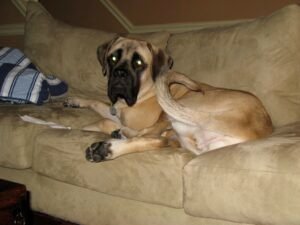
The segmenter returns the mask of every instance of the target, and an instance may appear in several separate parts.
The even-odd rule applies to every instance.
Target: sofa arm
[[[184,203],[185,212],[194,216],[213,218],[246,223],[257,224],[300,225],[300,219],[300,122],[276,129],[269,138],[251,141],[209,152],[199,156],[189,162],[184,169],[184,186],[185,190]]]

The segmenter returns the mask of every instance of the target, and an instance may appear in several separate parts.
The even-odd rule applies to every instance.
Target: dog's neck
[[[150,86],[144,88],[140,91],[138,95],[137,102],[142,102],[154,96],[155,96],[155,88],[154,84],[153,84],[149,85]]]
[[[154,85],[149,85],[148,87],[142,88],[144,89],[140,91],[138,95],[136,104],[140,104],[139,103],[144,101],[150,98],[155,96],[155,89]],[[117,111],[121,110],[123,108],[128,107],[125,100],[123,99],[119,99],[113,106],[112,104],[110,108],[110,112],[113,116],[113,114],[117,114]]]

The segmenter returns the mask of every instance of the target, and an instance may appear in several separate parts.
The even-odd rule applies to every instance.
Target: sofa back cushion
[[[278,11],[267,17],[257,19],[252,21],[230,26],[219,27],[177,34],[172,35],[168,43],[168,51],[174,60],[174,69],[190,76],[194,79],[216,86],[244,90],[249,91],[257,95],[262,101],[270,114],[275,125],[281,125],[300,120],[300,7],[297,5],[290,5]]]
[[[55,19],[50,15],[40,3],[30,1],[27,6],[24,50],[27,56],[45,73],[55,74],[60,78],[66,81],[69,85],[71,94],[88,96],[98,98],[102,96],[105,101],[106,93],[106,77],[103,76],[101,66],[97,58],[96,52],[98,47],[114,38],[116,34],[98,30],[82,28],[66,24]],[[170,34],[166,32],[155,33],[136,35],[130,35],[135,38],[140,38],[150,42],[164,49]]]

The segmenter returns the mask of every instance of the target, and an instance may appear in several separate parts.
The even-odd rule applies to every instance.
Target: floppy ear
[[[147,45],[149,49],[152,54],[152,78],[154,82],[156,78],[156,77],[161,74],[162,74],[172,68],[173,64],[173,59],[169,56],[168,56],[166,52],[161,49],[154,46],[149,43],[147,43]]]
[[[120,36],[117,36],[110,41],[106,43],[99,46],[97,50],[97,56],[100,63],[102,67],[102,71],[104,76],[107,74],[108,68],[108,64],[106,59],[107,57],[107,55],[111,47],[119,37]]]

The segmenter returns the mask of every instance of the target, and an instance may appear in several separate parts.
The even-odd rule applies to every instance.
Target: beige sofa
[[[227,147],[198,156],[193,155],[181,149],[166,149],[162,151],[150,151],[127,155],[114,160],[95,164],[87,162],[84,157],[84,151],[93,142],[107,138],[101,133],[80,131],[82,126],[99,120],[99,116],[88,109],[77,109],[63,108],[60,102],[47,103],[42,106],[24,105],[0,105],[0,133],[0,177],[24,183],[31,192],[31,204],[33,209],[39,211],[81,224],[140,225],[224,225],[245,224],[300,225],[300,219],[300,7],[292,4],[266,17],[231,26],[206,29],[184,33],[170,34],[166,32],[138,35],[139,38],[143,38],[167,50],[174,60],[174,69],[187,74],[197,80],[218,86],[246,90],[256,94],[263,102],[270,113],[275,127],[274,133],[268,138]],[[37,3],[29,3],[26,21],[25,44],[25,52],[44,73],[52,73],[67,81],[70,87],[69,95],[83,96],[107,101],[105,88],[106,84],[95,51],[98,46],[112,38],[116,34],[69,26],[54,19]],[[73,127],[72,130],[59,130],[20,121],[19,115],[27,115]]]

